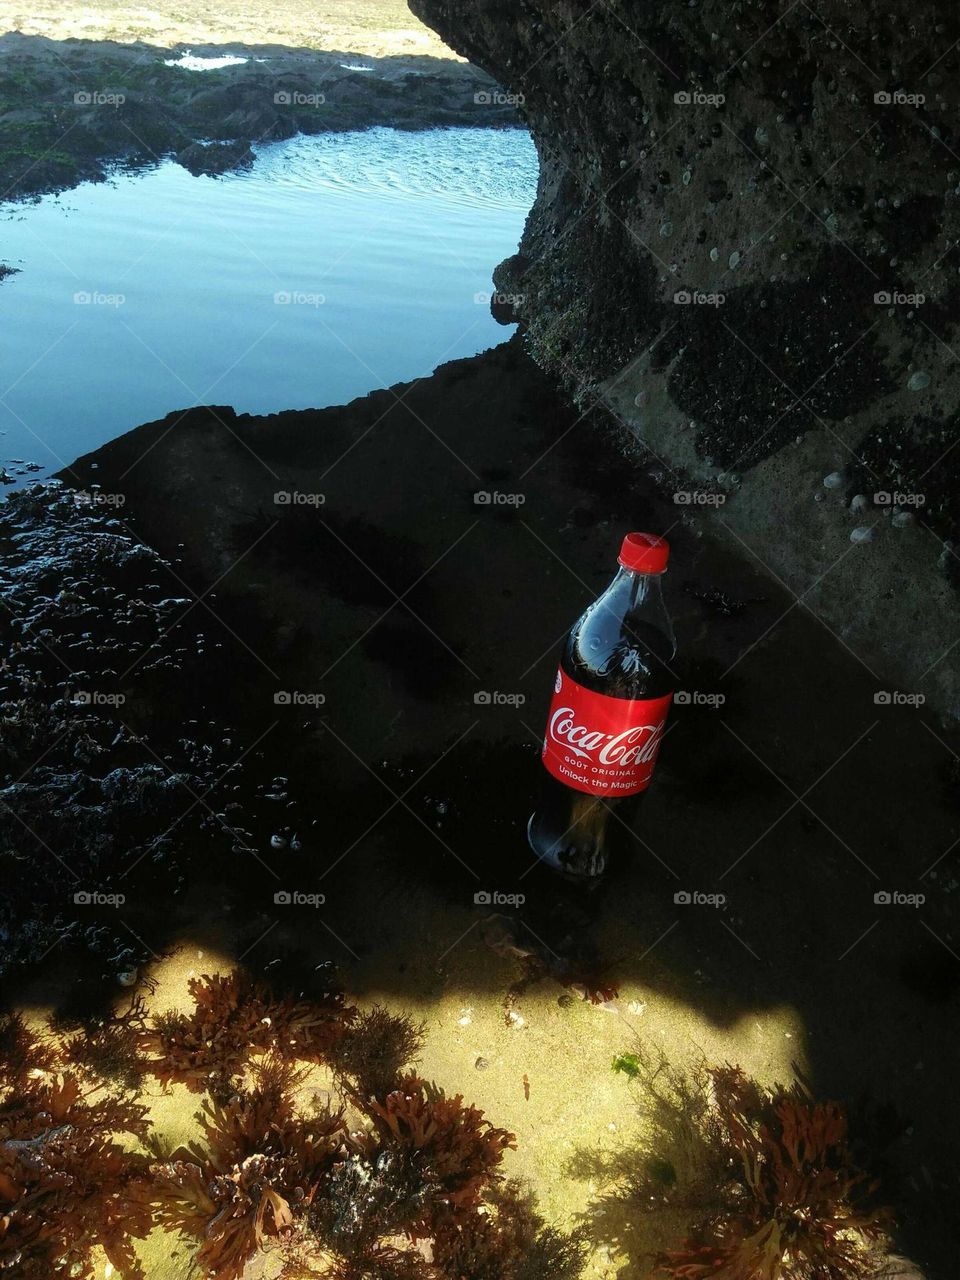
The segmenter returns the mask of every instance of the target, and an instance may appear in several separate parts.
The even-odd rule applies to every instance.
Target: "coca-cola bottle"
[[[609,586],[574,624],[564,644],[544,740],[541,800],[528,825],[529,844],[541,860],[565,875],[584,881],[601,876],[609,864],[611,850],[629,843],[637,800],[650,782],[673,693],[670,664],[677,649],[672,626],[661,595],[661,577],[668,563],[669,547],[665,539],[645,532],[626,535],[619,554],[619,569]]]

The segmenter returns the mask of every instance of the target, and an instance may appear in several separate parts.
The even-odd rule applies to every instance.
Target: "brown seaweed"
[[[93,1279],[93,1248],[99,1245],[119,1272],[132,1279],[142,1276],[132,1242],[147,1235],[151,1224],[144,1157],[126,1150],[117,1139],[124,1134],[143,1140],[147,1127],[145,1110],[132,1101],[87,1088],[76,1072],[55,1072],[55,1051],[46,1043],[32,1039],[20,1019],[5,1020],[0,1053],[0,1270],[27,1280]]]
[[[855,1164],[851,1152],[846,1114],[839,1102],[816,1103],[803,1082],[768,1090],[747,1078],[739,1068],[727,1066],[709,1071],[715,1103],[706,1114],[708,1143],[724,1157],[729,1176],[721,1191],[721,1203],[680,1248],[659,1254],[656,1273],[677,1280],[857,1280],[875,1273],[878,1247],[891,1223],[889,1211],[874,1204],[877,1182]]]
[[[153,1167],[154,1195],[160,1223],[202,1241],[195,1259],[205,1274],[225,1280],[239,1280],[247,1261],[268,1242],[294,1234],[342,1143],[343,1112],[327,1113],[308,1118],[296,1113],[292,1093],[303,1077],[281,1058],[272,1055],[255,1065],[253,1083],[224,1102],[208,1101],[198,1117],[203,1142],[173,1152],[170,1159]]]
[[[345,1006],[341,995],[332,992],[319,1000],[306,1001],[275,996],[267,985],[240,971],[226,975],[214,974],[191,979],[189,989],[196,1006],[191,1013],[174,1011],[156,1016],[140,1042],[150,1071],[165,1084],[177,1080],[196,1093],[211,1089],[225,1091],[252,1055],[271,1053],[290,1061],[324,1062],[356,1012]]]

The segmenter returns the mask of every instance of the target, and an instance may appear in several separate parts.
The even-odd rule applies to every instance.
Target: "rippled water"
[[[193,176],[173,162],[8,211],[0,227],[0,260],[23,269],[0,284],[0,458],[15,475],[17,458],[55,469],[130,428],[195,403],[230,404],[243,413],[339,404],[381,387],[427,375],[440,363],[486,349],[509,336],[489,315],[492,268],[515,250],[536,189],[536,156],[529,136],[519,130],[438,130],[416,133],[379,129],[361,133],[304,137],[261,147],[253,170],[217,179]]]

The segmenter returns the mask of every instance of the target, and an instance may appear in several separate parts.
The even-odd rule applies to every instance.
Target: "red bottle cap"
[[[621,566],[631,571],[647,574],[658,574],[665,571],[669,557],[669,545],[666,539],[656,535],[642,532],[632,532],[625,535],[618,558]]]

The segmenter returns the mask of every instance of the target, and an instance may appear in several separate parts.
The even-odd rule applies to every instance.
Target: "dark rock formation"
[[[411,9],[459,51],[486,68],[516,97],[537,141],[542,167],[539,194],[518,255],[501,265],[495,280],[501,293],[516,299],[534,356],[586,398],[599,394],[645,441],[681,494],[713,479],[730,489],[720,520],[857,649],[883,630],[886,668],[957,711],[960,682],[945,663],[929,670],[945,649],[922,618],[953,609],[960,472],[957,405],[958,235],[960,228],[959,11],[929,1],[912,7],[830,0],[823,4],[616,1],[585,6],[566,1],[411,0]],[[898,607],[904,584],[922,582],[921,595]],[[863,623],[849,620],[851,596],[862,601]]]
[[[0,201],[64,189],[84,180],[102,180],[111,164],[148,165],[173,155],[194,174],[217,174],[249,165],[253,145],[308,134],[386,126],[415,129],[449,125],[510,126],[518,123],[514,104],[495,100],[495,85],[485,72],[458,61],[422,56],[367,57],[276,46],[231,46],[230,52],[246,62],[201,72],[166,63],[186,51],[103,41],[57,41],[11,33],[0,37]],[[195,56],[221,55],[225,50],[193,46]]]

